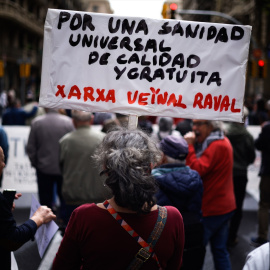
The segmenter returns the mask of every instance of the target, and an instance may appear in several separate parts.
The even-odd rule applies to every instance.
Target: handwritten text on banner
[[[96,112],[101,111],[106,111],[137,115],[157,115],[188,118],[229,120],[241,122],[245,83],[245,78],[251,31],[251,26],[244,26],[173,20],[159,20],[135,17],[122,17],[109,14],[104,14],[48,9],[45,25],[42,77],[40,100],[40,105],[44,107],[77,109]]]

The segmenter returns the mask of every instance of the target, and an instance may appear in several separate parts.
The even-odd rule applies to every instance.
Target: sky
[[[161,19],[162,18],[161,13],[164,1],[165,0],[109,0],[111,7],[114,11],[114,14],[117,15],[126,16],[145,17],[157,19]]]

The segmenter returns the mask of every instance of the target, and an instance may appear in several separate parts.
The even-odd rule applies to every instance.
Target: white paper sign
[[[116,16],[109,14],[92,13],[49,9],[47,15],[45,24],[40,105],[44,107],[77,109],[91,111],[115,112],[133,115],[153,115],[203,119],[211,119],[228,120],[241,122],[245,83],[245,77],[251,32],[251,26],[245,26],[172,20],[158,20],[146,18]]]
[[[54,235],[57,231],[59,227],[57,225],[54,221],[50,221],[49,223],[41,225],[36,232],[35,237],[37,244],[39,253],[41,258],[42,258],[50,242]],[[32,201],[31,206],[30,217],[34,216],[33,215],[40,206],[40,204],[33,194],[32,197]]]

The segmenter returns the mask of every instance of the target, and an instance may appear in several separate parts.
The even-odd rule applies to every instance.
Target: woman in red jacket
[[[229,140],[224,135],[219,121],[197,120],[193,120],[193,131],[188,133],[184,137],[189,145],[189,153],[186,160],[186,164],[199,173],[202,179],[204,188],[202,202],[202,208],[204,231],[204,242],[205,246],[210,242],[216,269],[231,269],[229,254],[226,246],[228,235],[228,224],[236,207],[234,193],[232,173],[233,165],[233,151]]]

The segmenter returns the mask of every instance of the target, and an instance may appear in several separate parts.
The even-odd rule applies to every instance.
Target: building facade
[[[270,99],[270,60],[270,11],[270,0],[233,0],[229,1],[221,0],[211,0],[207,1],[199,0],[191,0],[189,1],[183,1],[183,10],[216,11],[231,17],[231,20],[225,18],[221,16],[212,16],[207,14],[203,15],[186,14],[182,14],[182,19],[187,20],[221,23],[226,23],[233,24],[238,23],[244,25],[252,25],[252,36],[250,46],[249,59],[247,72],[246,89],[245,94],[246,98],[251,98],[256,99],[263,96],[266,99]]]
[[[0,92],[7,90],[14,89],[18,98],[20,99],[22,104],[24,104],[26,95],[28,91],[32,92],[37,99],[39,92],[41,75],[43,40],[44,24],[48,8],[53,8],[67,10],[87,11],[112,13],[109,2],[104,0],[42,0],[0,0],[0,77]]]
[[[85,10],[88,12],[106,13],[111,14],[113,13],[113,11],[110,6],[110,4],[108,0],[80,0],[83,2]]]

